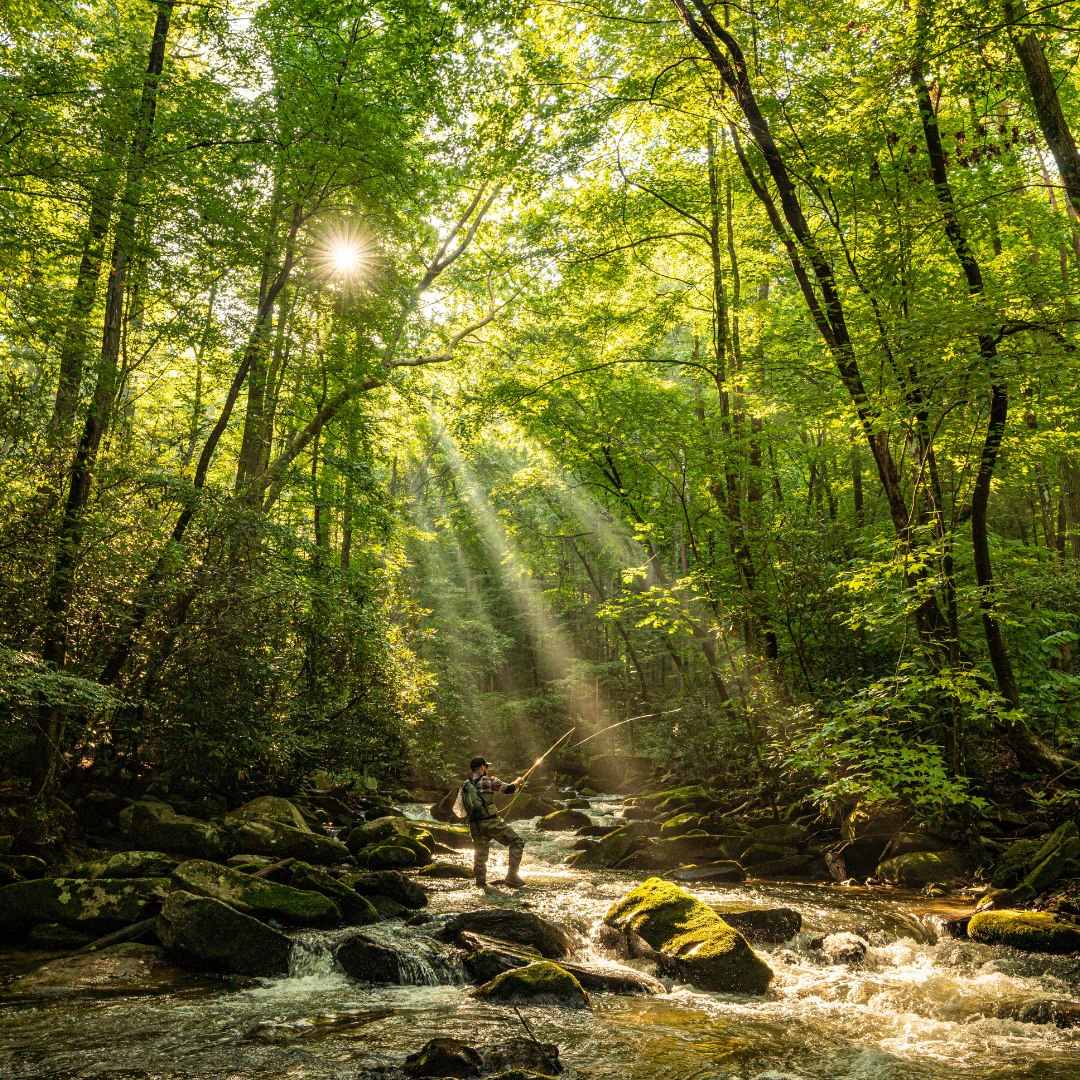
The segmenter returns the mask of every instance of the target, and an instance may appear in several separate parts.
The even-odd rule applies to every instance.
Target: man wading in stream
[[[469,819],[471,836],[474,843],[474,873],[476,885],[482,888],[486,886],[486,867],[490,844],[492,840],[507,846],[509,850],[508,872],[503,883],[513,888],[520,888],[525,884],[518,873],[525,842],[502,818],[494,808],[491,797],[496,791],[512,795],[524,781],[521,776],[510,784],[488,774],[488,764],[483,757],[477,756],[470,761],[470,778],[461,786],[460,799],[464,810]]]

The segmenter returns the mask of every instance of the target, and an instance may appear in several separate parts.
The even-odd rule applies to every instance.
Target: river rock
[[[886,854],[888,858],[892,858],[907,854],[941,850],[941,844],[928,836],[917,832],[901,832],[894,836],[888,847]]]
[[[292,943],[288,936],[216,899],[179,890],[171,893],[165,901],[157,925],[158,937],[167,948],[178,950],[220,969],[242,975],[267,976],[287,974]]]
[[[724,847],[719,837],[698,831],[680,836],[648,841],[618,864],[619,869],[653,871],[666,871],[682,865],[716,861],[733,856],[733,852]]]
[[[574,976],[557,964],[547,961],[543,961],[505,972],[472,992],[474,997],[496,1004],[546,1006],[555,1006],[576,1009],[589,1007],[588,995]]]
[[[851,966],[861,963],[865,958],[869,944],[856,934],[849,932],[840,932],[825,936],[821,943],[821,948],[830,963],[837,965],[843,964]]]
[[[757,957],[740,933],[730,926],[714,911],[673,884],[654,877],[647,880],[611,908],[604,918],[605,925],[642,940],[656,954],[661,966],[703,990],[729,992],[764,993],[773,977],[771,969]]]
[[[440,800],[428,808],[430,814],[437,822],[456,823],[460,821],[453,812],[459,788],[455,787],[444,795]]]
[[[220,831],[209,823],[195,818],[177,814],[171,806],[163,802],[147,801],[133,803],[118,814],[120,832],[129,843],[145,850],[172,852],[203,859],[223,859],[224,848]]]
[[[469,828],[465,826],[434,825],[426,822],[423,827],[431,836],[435,842],[453,850],[465,850],[470,849],[474,846]]]
[[[436,1038],[431,1040],[419,1051],[407,1057],[402,1068],[408,1075],[419,1078],[434,1077],[452,1077],[461,1079],[479,1076],[484,1063],[479,1051],[459,1040],[448,1038]]]
[[[347,840],[348,847],[360,864],[373,871],[414,867],[428,865],[435,842],[431,834],[425,829],[403,818],[385,817],[358,826],[349,833]]]
[[[351,932],[336,945],[335,958],[339,966],[350,976],[370,983],[401,985],[424,985],[449,984],[461,981],[461,969],[457,954],[421,932],[407,930],[393,923]]]
[[[760,864],[770,863],[798,855],[796,847],[770,844],[753,844],[742,851],[739,860],[748,870]]]
[[[747,875],[745,869],[735,860],[720,860],[697,865],[691,864],[669,872],[666,876],[672,880],[683,882],[717,882],[740,881],[745,880]]]
[[[1080,927],[1052,913],[1013,910],[977,912],[968,923],[968,934],[971,939],[984,944],[1005,945],[1024,952],[1061,955],[1080,951]]]
[[[29,949],[55,951],[73,951],[91,943],[101,937],[100,932],[76,929],[59,923],[38,923],[30,930],[24,945]]]
[[[335,865],[351,861],[349,849],[340,841],[323,835],[281,824],[261,821],[246,821],[230,835],[230,846],[234,852],[271,856],[278,860],[293,858],[314,864]]]
[[[789,908],[782,907],[774,909],[752,909],[741,912],[723,912],[719,913],[724,921],[737,930],[752,944],[771,943],[776,944],[791,940],[802,929],[802,917],[799,912]]]
[[[84,879],[62,878],[47,878],[19,882],[0,888],[0,930],[27,929],[40,922],[84,923],[102,930],[144,920],[155,914],[169,891],[169,878]]]
[[[75,865],[68,876],[93,878],[160,877],[167,877],[178,864],[179,860],[160,852],[144,851],[119,852],[107,859]]]
[[[587,814],[577,810],[564,809],[542,816],[536,826],[539,831],[570,831],[590,824],[591,820]]]
[[[343,921],[350,925],[364,926],[379,921],[380,915],[368,900],[339,880],[305,862],[298,861],[292,865],[290,885],[293,890],[310,891],[320,893],[332,901],[340,911]]]
[[[171,876],[173,889],[213,898],[228,904],[236,910],[263,920],[274,919],[290,925],[329,927],[341,922],[342,914],[336,903],[320,892],[297,889],[252,876],[236,869],[201,860],[190,860],[179,865]]]
[[[192,983],[191,974],[169,961],[165,949],[159,946],[127,942],[106,947],[96,952],[50,961],[31,973],[14,980],[6,989],[11,994],[50,997],[76,993],[101,996],[148,994],[175,990]]]
[[[951,881],[971,873],[974,868],[974,860],[967,854],[960,852],[927,852],[910,853],[886,860],[877,867],[877,876],[888,883],[910,888],[919,888],[933,882]]]
[[[504,941],[534,947],[547,959],[557,959],[571,955],[579,941],[567,930],[532,912],[498,908],[476,910],[456,915],[443,924],[441,934],[442,940],[448,943],[456,942],[463,930]]]
[[[678,813],[661,824],[659,831],[661,837],[672,837],[681,836],[693,830],[698,830],[701,817],[696,811]]]
[[[255,799],[230,812],[226,816],[227,820],[239,822],[257,821],[273,824],[280,824],[306,832],[311,831],[302,813],[293,803],[286,799],[272,796],[264,796]]]
[[[370,899],[380,896],[389,898],[406,908],[414,910],[424,907],[428,904],[428,893],[418,884],[394,869],[343,876],[340,880],[359,894]]]
[[[498,1045],[481,1046],[479,1050],[485,1071],[504,1075],[508,1071],[544,1076],[554,1076],[562,1072],[558,1045],[551,1043],[537,1043],[525,1038],[514,1038]]]
[[[472,880],[474,876],[472,869],[463,865],[447,863],[433,863],[419,870],[419,876],[426,879],[459,880]]]

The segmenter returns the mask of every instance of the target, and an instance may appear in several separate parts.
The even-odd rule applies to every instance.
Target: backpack
[[[478,821],[487,816],[488,806],[480,794],[476,786],[471,780],[467,780],[460,786],[453,810],[455,815],[458,819],[473,821]]]

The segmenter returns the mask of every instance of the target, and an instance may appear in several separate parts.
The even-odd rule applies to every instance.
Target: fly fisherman
[[[490,844],[492,840],[509,847],[508,873],[503,883],[513,888],[520,888],[525,884],[518,874],[525,842],[502,818],[494,808],[490,797],[497,792],[513,794],[523,782],[524,777],[519,777],[510,784],[488,774],[488,762],[478,755],[469,762],[471,776],[461,787],[460,795],[463,808],[469,820],[471,836],[474,843],[474,873],[476,885],[482,888],[486,886],[486,867]]]

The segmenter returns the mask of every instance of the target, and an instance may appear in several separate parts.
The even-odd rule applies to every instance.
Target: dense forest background
[[[1080,4],[728,3],[646,0],[475,5],[469,0],[277,0],[247,5],[25,1],[4,6],[0,57],[0,754],[13,791],[44,798],[59,787],[253,792],[323,769],[343,778],[453,777],[476,750],[511,765],[530,760],[573,724],[581,737],[634,717],[591,743],[769,795],[784,785],[823,804],[899,795],[926,817],[987,812],[1017,796],[1065,807],[1079,797],[1080,459],[1078,59]]]

